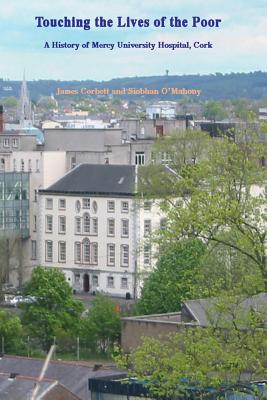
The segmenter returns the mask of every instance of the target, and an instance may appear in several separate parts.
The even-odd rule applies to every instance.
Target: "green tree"
[[[267,177],[267,170],[259,164],[259,160],[264,157],[265,147],[259,140],[259,136],[252,132],[242,135],[236,133],[236,142],[224,137],[217,140],[210,140],[205,153],[195,164],[189,162],[179,163],[171,161],[167,168],[161,165],[154,165],[143,168],[140,173],[140,190],[151,197],[161,198],[161,208],[165,213],[168,220],[167,228],[164,233],[164,241],[171,243],[184,238],[199,238],[207,244],[216,243],[236,251],[254,263],[255,267],[260,271],[265,290],[267,291],[267,262],[266,251],[267,219],[265,210],[266,200],[264,189]]]
[[[82,303],[73,298],[72,291],[65,279],[64,273],[55,268],[49,268],[37,267],[33,272],[30,280],[25,289],[25,294],[36,297],[36,302],[25,305],[23,312],[23,323],[29,334],[39,340],[44,350],[48,350],[50,346],[53,342],[53,338],[62,332],[69,332],[70,336],[78,333],[80,325],[80,316],[83,309]]]
[[[198,327],[181,327],[178,333],[172,334],[165,340],[148,337],[143,338],[143,344],[129,355],[120,355],[116,357],[119,366],[130,370],[132,375],[146,381],[153,394],[174,398],[178,395],[185,394],[191,385],[201,390],[206,387],[213,387],[219,389],[224,385],[233,385],[264,378],[267,372],[266,360],[267,352],[267,335],[266,330],[262,328],[262,321],[266,320],[266,306],[259,309],[256,313],[242,308],[243,297],[231,297],[218,299],[211,304],[210,313],[210,326],[204,328]]]
[[[19,316],[14,315],[7,311],[1,310],[0,313],[0,337],[1,341],[4,340],[3,345],[4,343],[4,351],[8,353],[16,353],[23,346],[21,341],[23,334],[23,328]]]
[[[81,338],[94,350],[102,352],[106,352],[111,349],[114,343],[118,341],[120,333],[120,314],[115,303],[108,297],[102,294],[97,294],[95,298],[92,301],[92,308],[90,308],[88,315],[83,320],[81,330]]]
[[[202,257],[204,256],[206,249],[205,244],[199,240],[194,239],[192,240],[184,240],[174,243],[163,251],[159,258],[155,268],[145,280],[140,299],[137,304],[137,312],[144,314],[148,314],[170,312],[179,311],[182,300],[194,298],[196,295],[196,288],[198,284],[198,275]]]
[[[204,116],[209,120],[213,121],[220,120],[226,117],[228,115],[227,114],[222,105],[220,102],[213,101],[209,101],[205,104],[204,109]]]

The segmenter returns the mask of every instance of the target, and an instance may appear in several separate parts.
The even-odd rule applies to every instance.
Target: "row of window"
[[[74,245],[74,255],[75,263],[91,264],[94,265],[98,264],[98,244],[96,243],[92,243],[87,239],[86,239],[82,242],[75,242]]]
[[[8,147],[13,146],[11,147],[17,148],[19,143],[18,138],[4,138],[3,141],[3,147]]]
[[[16,170],[25,171],[26,166],[24,165],[26,164],[24,160],[22,158],[19,163],[14,157],[13,162],[13,171],[18,171]],[[28,172],[30,172],[33,170],[33,166],[32,164],[33,160],[29,159],[28,162],[27,167]],[[35,172],[40,172],[39,165],[39,159],[35,160]]]
[[[128,278],[126,277],[121,277],[120,282],[120,288],[123,289],[128,289]],[[115,286],[115,280],[113,276],[108,276],[106,286],[109,288],[114,288]],[[98,275],[92,275],[92,286],[93,288],[97,288],[99,285],[99,279]],[[75,274],[75,283],[78,284],[80,283],[80,274]]]
[[[89,214],[85,213],[83,217],[75,217],[75,233],[77,234],[94,235],[98,235],[98,218],[95,217],[91,218]],[[125,237],[125,238],[129,237],[129,219],[121,219],[121,237]],[[58,216],[58,233],[62,234],[66,234],[66,216]],[[111,237],[115,236],[115,219],[109,218],[107,221],[107,235]],[[53,233],[53,215],[46,215],[46,233]],[[36,230],[36,215],[34,221],[34,230]]]
[[[92,206],[92,208],[90,202],[90,198],[82,198],[82,203],[78,200],[77,199],[75,207],[77,212],[79,212],[81,208],[85,209],[90,209],[90,207],[95,214],[97,211],[97,205],[96,201],[93,201]],[[111,213],[115,212],[115,201],[113,200],[108,200],[107,203],[107,211]],[[121,212],[124,213],[128,213],[129,211],[129,202],[127,201],[121,201]],[[52,210],[53,208],[53,198],[46,198],[46,203],[45,205],[46,209]],[[66,200],[64,199],[59,199],[58,202],[58,209],[66,209]]]
[[[98,265],[98,243],[90,242],[87,238],[82,242],[74,242],[74,257],[75,263],[80,264]],[[129,267],[129,245],[120,245],[120,263],[121,267]],[[115,244],[107,244],[107,266],[115,266],[116,259]],[[45,241],[45,262],[53,262],[53,252],[54,242],[49,240]],[[66,262],[66,242],[62,241],[58,241],[58,262]],[[36,241],[32,241],[32,258],[36,260]]]

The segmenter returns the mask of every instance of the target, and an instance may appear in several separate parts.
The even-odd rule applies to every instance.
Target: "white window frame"
[[[58,218],[58,233],[61,234],[65,234],[66,232],[66,216],[60,215]]]
[[[90,209],[90,198],[83,198],[82,201],[82,205],[83,209]]]
[[[116,247],[114,243],[108,243],[107,246],[107,265],[110,266],[115,266],[116,257],[115,254]]]
[[[53,262],[53,241],[49,240],[48,240],[46,241],[45,242],[45,261],[48,262]],[[50,248],[47,246],[51,246]]]
[[[91,254],[90,243],[89,239],[85,239],[83,242],[83,263],[86,264],[90,264],[90,258]]]
[[[37,258],[37,241],[35,240],[31,240],[31,258],[32,260],[36,260]]]
[[[126,277],[121,277],[121,289],[128,289],[128,278]],[[126,284],[122,282],[125,282],[126,280]]]
[[[59,210],[65,210],[66,208],[66,199],[64,199],[60,198],[58,201],[58,206]],[[63,202],[63,207],[61,203],[61,202]]]
[[[112,237],[116,236],[115,235],[115,219],[113,218],[108,218],[107,221],[107,236]]]
[[[151,264],[151,244],[146,244],[144,245],[143,254],[143,262],[145,266],[150,266]]]
[[[107,287],[110,288],[114,288],[115,284],[114,286],[114,281],[115,281],[113,276],[108,276],[107,279]]]
[[[122,245],[121,246],[121,267],[128,267],[129,265],[129,245],[124,244]]]
[[[79,263],[79,265],[82,261],[82,243],[80,242],[75,242],[74,245],[74,259],[75,263]]]
[[[63,263],[67,262],[66,261],[66,242],[64,241],[59,241],[58,244],[58,262]]]
[[[113,200],[108,200],[107,203],[107,212],[110,213],[114,213],[115,211],[115,201]]]
[[[46,215],[45,218],[45,223],[46,233],[53,233],[53,215]]]
[[[45,202],[46,200],[46,209],[48,209],[52,210],[53,208],[53,198],[46,198]]]
[[[92,244],[91,242],[91,264],[96,265],[98,264],[98,244],[97,242],[93,242]]]
[[[124,213],[128,213],[129,211],[129,202],[127,201],[121,201],[121,212]]]
[[[81,234],[82,230],[82,218],[80,217],[75,217],[75,234]]]
[[[126,238],[130,237],[129,236],[129,219],[121,219],[121,237]]]

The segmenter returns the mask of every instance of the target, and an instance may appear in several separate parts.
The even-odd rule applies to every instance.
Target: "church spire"
[[[19,102],[18,109],[18,115],[20,126],[21,128],[25,128],[29,127],[33,125],[31,103],[29,93],[25,76],[25,71],[24,69],[23,76],[23,80],[21,85],[21,89]]]

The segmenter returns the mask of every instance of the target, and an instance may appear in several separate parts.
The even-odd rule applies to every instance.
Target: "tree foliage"
[[[4,340],[4,348],[5,352],[15,352],[21,348],[21,339],[23,335],[23,328],[19,317],[10,313],[10,312],[1,309],[0,314],[0,341]]]
[[[257,312],[245,310],[242,306],[243,298],[230,296],[227,298],[214,300],[210,313],[210,326],[204,328],[200,327],[181,327],[178,333],[170,335],[168,339],[145,337],[142,345],[135,350],[129,355],[118,355],[117,360],[120,367],[128,368],[134,376],[147,381],[153,394],[168,396],[173,396],[179,394],[185,394],[189,387],[193,386],[201,390],[206,387],[219,388],[223,385],[235,385],[243,382],[264,379],[267,372],[266,360],[267,354],[267,334],[266,329],[262,329],[262,321],[266,320],[266,307],[262,306]]]
[[[106,352],[111,349],[112,345],[119,339],[120,331],[120,314],[117,309],[116,304],[109,298],[102,294],[97,294],[95,298],[92,301],[92,306],[89,311],[88,315],[83,319],[81,327],[81,336],[89,345],[94,351]]]
[[[142,314],[148,314],[170,312],[179,311],[182,300],[193,298],[196,294],[196,286],[198,286],[198,278],[201,260],[205,253],[206,247],[204,243],[196,239],[191,240],[184,240],[176,242],[163,251],[159,258],[155,268],[145,280],[141,297],[137,304],[137,311]]]
[[[140,175],[140,190],[148,196],[161,198],[161,208],[166,214],[168,223],[164,238],[165,242],[173,243],[183,238],[199,238],[207,244],[216,243],[231,249],[250,260],[260,272],[265,289],[267,291],[267,261],[265,245],[267,230],[265,206],[266,200],[264,189],[267,176],[267,171],[259,162],[266,150],[262,140],[264,132],[261,132],[261,138],[253,132],[239,133],[235,134],[236,142],[226,137],[207,141],[205,149],[201,150],[197,162],[193,163],[186,159],[184,163],[177,163],[175,159],[170,161],[167,167],[160,165],[155,165],[144,167]],[[187,147],[191,147],[189,140]]]
[[[23,322],[29,334],[36,338],[38,338],[44,350],[48,350],[53,341],[54,337],[61,334],[61,332],[69,332],[70,336],[76,334],[79,329],[80,316],[83,309],[82,303],[73,298],[72,291],[65,279],[64,273],[55,268],[48,268],[38,267],[33,271],[31,279],[25,289],[25,293],[35,297],[36,301],[34,303],[25,305],[23,316]]]

